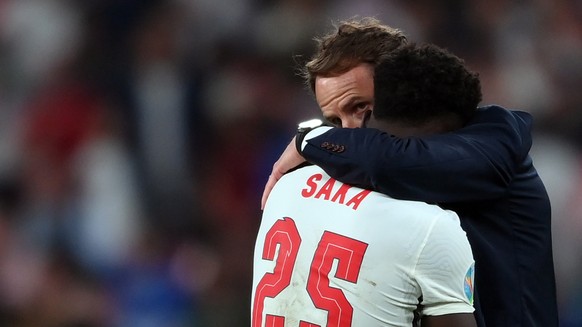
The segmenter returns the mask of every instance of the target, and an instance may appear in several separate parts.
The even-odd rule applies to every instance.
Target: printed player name
[[[371,191],[369,190],[363,190],[356,194],[348,198],[348,192],[352,187],[346,184],[339,182],[337,183],[341,186],[334,191],[336,180],[330,178],[328,181],[320,185],[323,178],[323,174],[314,174],[306,180],[306,188],[302,189],[301,195],[306,198],[312,198],[330,201],[338,204],[342,204],[352,208],[355,211],[361,203]]]

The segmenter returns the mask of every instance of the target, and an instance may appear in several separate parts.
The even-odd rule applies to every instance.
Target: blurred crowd
[[[408,1],[395,0],[0,0],[0,326],[19,327],[124,327],[249,326],[253,243],[260,217],[260,195],[272,165],[294,134],[296,122],[319,115],[318,107],[296,71],[315,47],[313,37],[331,30],[331,22],[352,17],[374,16],[386,24],[402,29],[412,41],[437,43],[465,59],[470,68],[480,73],[485,103],[531,112],[535,116],[533,157],[553,203],[554,250],[562,327],[582,326],[582,172],[582,0],[475,0]]]

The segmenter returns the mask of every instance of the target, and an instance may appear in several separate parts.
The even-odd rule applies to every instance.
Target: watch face
[[[311,120],[310,120],[299,123],[298,128],[303,129],[319,127],[319,126],[323,125],[323,124],[322,120],[318,119],[313,119]]]

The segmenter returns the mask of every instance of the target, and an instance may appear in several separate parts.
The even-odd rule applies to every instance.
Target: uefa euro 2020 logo
[[[475,272],[474,263],[468,268],[464,281],[464,291],[466,296],[470,303],[471,304],[473,304],[474,298],[474,276]]]

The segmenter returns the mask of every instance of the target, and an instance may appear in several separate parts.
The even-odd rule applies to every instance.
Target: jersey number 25
[[[334,277],[353,283],[357,282],[363,258],[368,244],[325,230],[320,240],[312,261],[306,289],[315,307],[328,312],[326,327],[349,327],[352,323],[353,308],[342,291],[329,285],[329,276],[334,260],[337,260],[337,267]],[[262,255],[263,260],[276,260],[275,268],[272,273],[266,273],[259,282],[255,291],[253,311],[252,327],[263,327],[263,317],[264,301],[266,297],[274,298],[290,285],[292,274],[301,242],[301,238],[293,219],[286,217],[275,222],[266,235]],[[265,319],[265,326],[274,327],[284,327],[285,317],[266,314]],[[321,327],[318,325],[301,320],[298,327]]]

